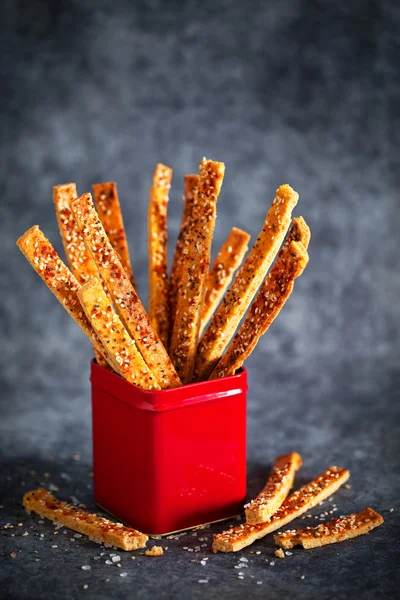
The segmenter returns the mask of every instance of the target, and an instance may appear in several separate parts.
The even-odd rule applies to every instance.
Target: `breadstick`
[[[191,383],[197,346],[202,311],[204,302],[206,278],[209,270],[212,238],[216,219],[216,205],[224,174],[225,164],[204,159],[200,164],[199,175],[199,183],[195,194],[189,228],[186,240],[188,252],[183,263],[176,310],[176,316],[173,328],[170,350],[170,355],[179,375],[184,383]]]
[[[62,242],[69,266],[73,274],[80,283],[86,282],[90,277],[98,275],[97,268],[87,249],[79,228],[76,223],[70,207],[71,200],[77,198],[76,183],[57,185],[53,187],[53,199]],[[94,346],[94,352],[97,362],[106,369],[109,365],[98,351]]]
[[[78,197],[75,183],[53,186],[53,199],[55,206],[58,224],[62,241],[69,267],[80,284],[84,283],[92,277],[98,276],[97,268],[87,249],[79,228],[76,223],[69,204]]]
[[[251,236],[243,230],[233,227],[226,240],[222,246],[208,274],[206,285],[206,291],[203,310],[201,319],[200,336],[220,302],[232,279],[233,274],[243,261],[244,256],[248,249],[248,243]]]
[[[115,546],[126,551],[130,551],[145,547],[148,539],[148,536],[132,528],[127,527],[120,523],[114,522],[66,503],[58,500],[49,492],[41,487],[25,494],[23,498],[23,504],[26,509],[33,512],[54,522],[101,542]]]
[[[117,371],[117,366],[112,359],[96,334],[92,326],[84,313],[77,294],[80,284],[55,251],[50,242],[36,224],[26,232],[17,240],[17,244],[23,254],[64,308],[76,322],[91,341],[95,350]]]
[[[370,508],[367,508],[361,512],[334,519],[326,523],[322,523],[315,527],[308,527],[298,530],[291,530],[275,535],[274,540],[277,545],[285,549],[291,549],[298,544],[307,549],[318,547],[329,544],[341,542],[367,533],[384,522],[383,517]]]
[[[109,301],[100,282],[97,278],[92,278],[78,290],[78,296],[86,315],[102,343],[108,350],[118,365],[118,371],[126,380],[141,388],[148,390],[160,388],[137,348],[135,342],[129,335]]]
[[[116,182],[104,182],[92,185],[95,202],[99,217],[112,246],[115,250],[127,275],[133,286],[135,285],[124,224],[118,194]]]
[[[170,296],[170,330],[172,335],[173,324],[175,320],[177,301],[179,290],[179,285],[182,275],[182,267],[185,256],[188,252],[186,240],[190,223],[190,217],[192,209],[195,192],[198,185],[199,177],[197,174],[190,174],[184,176],[184,189],[183,202],[184,204],[180,229],[176,245],[172,264],[169,288]],[[186,250],[184,251],[185,246]]]
[[[301,457],[298,453],[294,452],[293,453],[276,458],[273,468],[264,488],[253,501],[249,504],[245,510],[246,518],[246,523],[256,524],[266,522],[278,509],[282,504],[292,487],[296,471],[301,467],[302,463]]]
[[[249,255],[236,275],[233,283],[213,317],[200,342],[197,353],[195,371],[195,380],[199,381],[208,378],[233,336],[237,326],[247,310],[256,292],[266,275],[283,240],[290,223],[291,213],[298,200],[298,195],[289,185],[283,185],[278,188],[271,208],[266,217],[263,228],[258,237]]]
[[[294,289],[294,280],[302,274],[308,262],[308,255],[301,242],[292,241],[286,250],[277,260],[274,266],[264,281],[245,319],[226,352],[219,361],[211,374],[210,379],[232,375],[237,371],[255,348],[261,336],[266,332],[281,310]]]
[[[167,244],[168,240],[167,219],[167,213],[172,174],[172,170],[162,164],[157,164],[154,172],[152,185],[150,189],[148,211],[148,241],[149,263],[149,315],[153,328],[166,348],[168,347],[169,327],[169,290]]]
[[[109,241],[99,218],[95,210],[90,194],[85,194],[73,202],[71,206],[76,220],[81,230],[87,245],[97,266],[102,279],[111,294],[117,310],[129,334],[135,341],[147,365],[162,389],[179,386],[181,382],[165,349],[158,336],[153,330],[148,316],[136,292],[124,270],[116,252]]]
[[[249,545],[268,534],[279,529],[315,506],[334,493],[341,485],[347,481],[350,475],[348,470],[336,467],[330,467],[316,479],[301,488],[288,497],[277,511],[267,522],[255,525],[244,523],[214,536],[213,551],[230,552],[235,552]]]

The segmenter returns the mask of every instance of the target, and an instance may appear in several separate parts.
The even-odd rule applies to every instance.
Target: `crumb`
[[[389,512],[392,513],[394,510],[394,508],[390,508]]]
[[[10,556],[13,558],[17,558],[17,553],[15,552],[11,552]]]
[[[275,556],[282,559],[285,558],[285,555],[282,549],[280,548],[276,550],[275,551]]]
[[[351,489],[351,485],[350,484],[346,484],[343,486],[347,489]]]
[[[159,546],[153,546],[152,548],[145,551],[145,555],[148,556],[159,556],[163,555],[163,548]]]
[[[305,579],[305,575],[301,575],[303,576],[299,577],[303,580]]]

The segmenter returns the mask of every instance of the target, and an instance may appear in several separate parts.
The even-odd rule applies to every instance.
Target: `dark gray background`
[[[314,0],[150,2],[69,0],[2,1],[1,63],[1,210],[0,227],[1,287],[0,526],[10,522],[15,529],[1,529],[0,596],[7,598],[144,597],[304,598],[393,597],[400,582],[396,579],[399,478],[399,318],[400,280],[398,251],[399,229],[399,5],[394,1],[321,1]],[[313,551],[298,550],[272,567],[264,562],[274,554],[270,537],[241,553],[250,560],[243,580],[237,580],[239,556],[189,553],[180,547],[196,545],[194,536],[171,542],[163,559],[121,556],[128,578],[120,579],[118,569],[93,560],[100,550],[91,542],[53,535],[52,527],[24,514],[19,505],[23,492],[43,482],[57,485],[60,497],[76,496],[92,508],[89,373],[90,345],[17,250],[14,240],[36,222],[61,251],[51,195],[53,185],[75,180],[82,194],[96,181],[117,180],[134,268],[142,298],[146,299],[146,211],[148,187],[157,160],[174,168],[169,221],[171,249],[179,226],[183,174],[195,171],[203,155],[226,163],[226,175],[219,204],[214,251],[233,225],[247,229],[255,239],[278,184],[288,182],[301,194],[298,209],[311,226],[310,262],[286,308],[246,364],[249,371],[248,450],[250,494],[258,492],[275,455],[295,449],[303,454],[305,464],[298,480],[301,484],[335,462],[352,469],[352,488],[334,496],[341,513],[351,512],[371,505],[385,516],[385,524],[367,537]],[[204,556],[209,558],[207,567],[197,563]],[[93,565],[89,573],[79,569],[84,564]]]

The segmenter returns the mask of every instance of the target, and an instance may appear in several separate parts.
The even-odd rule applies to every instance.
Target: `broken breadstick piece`
[[[131,383],[145,390],[160,389],[154,376],[144,361],[142,356],[138,350],[135,342],[129,335],[109,301],[100,282],[97,278],[92,278],[78,290],[78,296],[87,316],[104,347],[108,349],[118,366],[118,373]]]
[[[53,199],[62,242],[69,267],[79,283],[83,283],[93,276],[98,276],[98,270],[90,254],[87,249],[79,228],[75,221],[70,205],[71,201],[77,198],[76,183],[58,185],[53,187]],[[94,346],[94,351],[97,363],[106,368],[108,367],[107,362]]]
[[[301,457],[298,453],[294,452],[287,455],[281,456],[276,459],[269,477],[264,488],[245,510],[246,518],[247,523],[256,524],[266,522],[278,509],[282,504],[292,487],[296,471],[301,467],[302,463]]]
[[[205,293],[206,278],[209,270],[212,239],[215,225],[216,213],[216,205],[223,179],[225,167],[223,163],[202,159],[199,170],[199,183],[195,195],[187,238],[187,252],[184,256],[176,310],[176,316],[173,327],[170,351],[170,356],[183,383],[190,383],[192,379]]]
[[[26,509],[50,520],[103,543],[110,544],[126,551],[130,551],[145,547],[148,539],[148,536],[132,528],[127,527],[120,523],[116,523],[93,513],[90,513],[79,508],[58,500],[49,492],[41,487],[36,490],[26,493],[23,498],[23,504]]]
[[[149,318],[136,292],[124,270],[116,252],[109,241],[94,207],[90,194],[85,194],[72,203],[72,210],[103,281],[111,294],[117,310],[126,329],[131,337],[135,342],[147,365],[162,389],[180,386],[181,382],[161,341],[153,329]]]
[[[153,328],[166,348],[168,347],[169,327],[169,287],[167,245],[168,240],[167,219],[167,213],[172,174],[172,169],[158,163],[154,171],[152,185],[150,189],[148,211],[148,241],[149,263],[149,315]]]
[[[265,277],[282,243],[287,230],[290,224],[291,214],[298,201],[298,194],[288,185],[283,185],[278,188],[272,205],[267,215],[262,229],[250,253],[236,275],[232,285],[214,315],[199,344],[197,353],[194,380],[199,381],[208,378],[231,340],[240,321],[245,314],[254,296]]]
[[[210,379],[232,375],[240,368],[255,348],[261,336],[265,334],[282,309],[294,289],[294,280],[302,274],[308,262],[308,253],[301,242],[292,241],[282,254],[278,258],[274,266],[264,281],[245,319],[233,339],[228,349],[217,364],[212,373]]]
[[[347,481],[351,473],[346,469],[333,466],[324,471],[321,475],[292,494],[287,498],[276,512],[267,522],[255,525],[246,523],[231,528],[219,534],[215,535],[212,548],[214,552],[235,552],[249,545],[268,534],[279,529],[321,502],[339,489],[341,485]]]
[[[164,553],[163,548],[160,546],[154,546],[150,549],[148,549],[145,551],[145,555],[148,556],[155,557],[162,556]]]
[[[221,248],[208,274],[206,285],[206,290],[200,329],[200,336],[220,302],[232,279],[233,274],[243,261],[244,256],[248,249],[248,244],[250,237],[248,233],[240,229],[233,227]]]
[[[116,370],[116,365],[99,339],[84,312],[77,294],[80,284],[58,255],[49,241],[36,224],[22,235],[17,241],[18,246],[31,265],[68,313],[75,321],[89,338],[97,352]]]
[[[177,303],[179,288],[179,284],[181,280],[183,263],[185,256],[188,252],[186,241],[188,232],[190,225],[190,218],[195,192],[198,185],[199,177],[197,174],[187,174],[184,178],[183,210],[181,223],[172,264],[169,288],[170,298],[170,331],[172,334],[173,325],[175,320]]]
[[[291,549],[297,545],[301,545],[303,548],[308,549],[330,544],[341,542],[367,533],[384,522],[383,517],[369,507],[361,512],[334,519],[328,522],[322,523],[315,527],[307,527],[303,529],[295,530],[291,530],[275,535],[274,540],[277,545],[285,549]]]
[[[128,277],[133,286],[135,285],[124,224],[118,194],[116,182],[102,182],[92,186],[95,202],[99,217],[112,246],[115,250]]]

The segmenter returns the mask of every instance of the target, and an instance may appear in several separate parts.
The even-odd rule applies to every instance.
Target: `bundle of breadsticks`
[[[211,265],[211,249],[216,217],[216,207],[224,175],[225,164],[204,159],[200,162],[199,173],[185,176],[182,219],[170,273],[167,261],[168,228],[167,217],[172,170],[161,164],[156,165],[149,194],[148,217],[149,303],[146,311],[137,293],[116,184],[110,181],[93,185],[93,199],[89,192],[79,196],[74,183],[54,186],[53,199],[67,264],[58,255],[39,227],[35,225],[18,239],[17,244],[34,269],[91,341],[97,363],[145,390],[170,388],[193,382],[235,375],[279,313],[293,290],[295,279],[301,275],[308,261],[307,249],[310,239],[310,230],[302,217],[290,219],[299,196],[288,184],[279,187],[254,246],[246,257],[250,235],[234,226]]]
[[[278,532],[274,537],[275,544],[289,550],[298,544],[307,549],[343,541],[365,534],[383,523],[383,518],[370,507],[361,512],[341,517],[322,523],[315,527],[307,527],[299,530],[277,531],[321,503],[335,493],[350,478],[350,473],[347,469],[331,466],[315,479],[289,495],[296,473],[302,465],[302,460],[299,454],[293,453],[281,456],[276,459],[266,484],[257,497],[245,507],[246,522],[228,529],[214,536],[212,548],[214,552],[236,552],[273,532]],[[277,550],[276,555],[284,558],[283,550]]]

